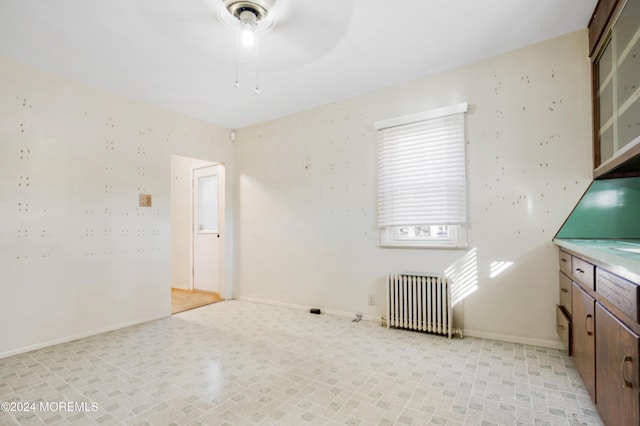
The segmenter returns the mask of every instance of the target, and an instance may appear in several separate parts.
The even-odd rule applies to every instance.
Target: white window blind
[[[380,228],[395,226],[434,225],[466,225],[466,197],[464,115],[468,105],[465,103],[426,112],[375,123],[378,136],[378,224]]]

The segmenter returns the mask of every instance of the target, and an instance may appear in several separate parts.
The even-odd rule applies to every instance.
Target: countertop
[[[640,285],[640,254],[626,252],[618,249],[625,248],[634,248],[640,250],[640,239],[553,239],[555,244],[576,254],[580,257],[617,275],[635,283]]]

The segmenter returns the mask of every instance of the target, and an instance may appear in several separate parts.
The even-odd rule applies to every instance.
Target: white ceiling
[[[255,95],[255,63],[241,50],[239,57],[239,89],[234,87],[236,38],[221,0],[0,0],[0,55],[24,62],[97,86],[232,129],[246,126],[420,77],[505,52],[586,27],[597,0],[278,0],[263,25],[269,27],[260,34],[259,77],[261,94]]]

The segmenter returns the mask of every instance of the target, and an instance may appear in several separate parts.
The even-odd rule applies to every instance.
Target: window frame
[[[381,121],[374,123],[378,136],[378,168],[377,172],[378,180],[378,227],[380,231],[380,247],[419,248],[463,249],[468,247],[467,225],[468,221],[467,213],[468,203],[466,168],[466,113],[468,106],[466,102],[454,105]],[[454,143],[459,143],[458,149],[462,148],[462,158],[453,158],[459,168],[461,160],[464,185],[462,190],[457,192],[457,196],[463,195],[464,215],[464,220],[454,223],[397,223],[380,225],[382,220],[380,215],[381,183],[381,152],[384,144],[382,130],[439,119],[456,114],[462,114],[462,120],[461,128],[456,128],[457,132],[462,133],[454,138]],[[443,238],[414,236],[410,237],[400,237],[399,229],[409,227],[428,227],[448,226],[448,236]],[[444,122],[442,129],[445,130],[448,123]],[[453,161],[449,157],[446,161]],[[390,141],[386,143],[394,143]]]

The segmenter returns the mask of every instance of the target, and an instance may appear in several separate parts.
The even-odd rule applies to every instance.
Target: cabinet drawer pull
[[[561,262],[565,262],[566,264],[567,260],[568,259],[561,258],[560,260]]]
[[[568,293],[568,289],[563,288],[559,290],[562,292],[563,293]]]
[[[576,268],[576,271],[582,274],[584,273],[584,270],[579,268]]]
[[[591,314],[588,314],[586,317],[585,322],[585,326],[586,332],[588,336],[592,336],[593,335],[593,331],[589,329],[591,328],[592,329],[593,322],[593,318]],[[589,327],[589,323],[591,323],[591,327]]]
[[[627,362],[632,363],[632,357],[630,356],[625,356],[622,362],[620,369],[621,375],[623,380],[623,384],[622,387],[625,388],[632,388],[632,382],[628,380],[627,379],[625,375],[625,371],[624,367]]]

